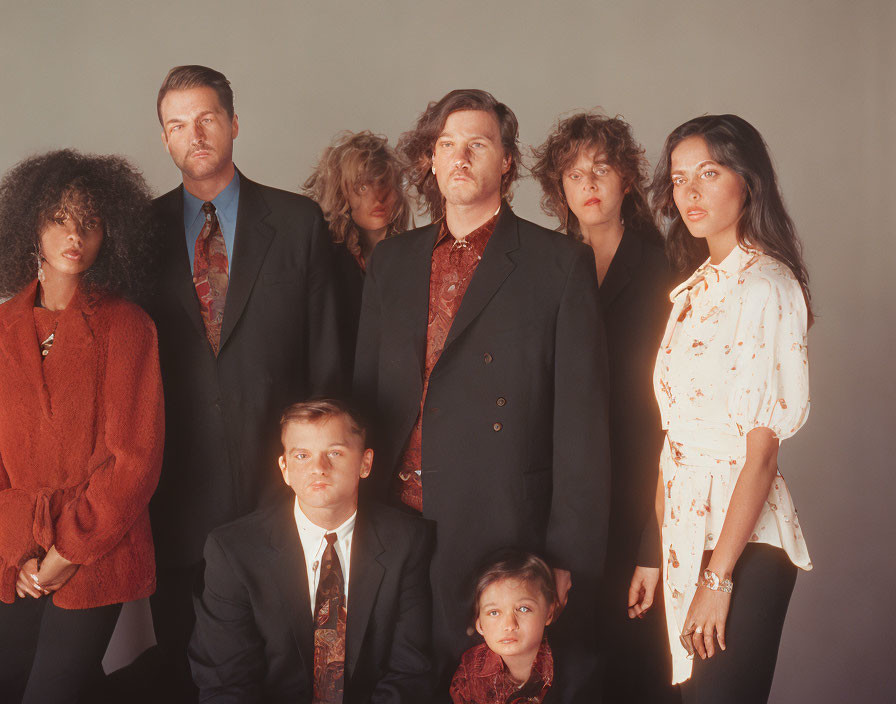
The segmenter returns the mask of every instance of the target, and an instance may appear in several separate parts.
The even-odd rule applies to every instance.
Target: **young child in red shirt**
[[[553,619],[557,603],[556,589],[552,570],[542,559],[532,553],[509,548],[497,554],[477,573],[472,626],[486,641],[466,651],[451,683],[450,692],[454,704],[541,704],[553,683],[553,657],[543,630]]]

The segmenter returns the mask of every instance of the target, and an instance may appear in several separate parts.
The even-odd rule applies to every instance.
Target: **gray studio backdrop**
[[[470,1],[361,3],[327,2],[18,2],[3,0],[0,18],[0,168],[4,171],[27,154],[59,146],[125,154],[140,166],[158,194],[178,184],[178,173],[161,146],[154,101],[161,78],[173,64],[202,63],[221,69],[232,81],[241,128],[235,151],[237,164],[250,178],[293,191],[304,180],[321,149],[338,129],[370,129],[395,139],[431,100],[458,86],[486,88],[517,112],[524,144],[539,144],[560,112],[597,106],[626,117],[653,161],[670,129],[698,113],[735,112],[757,125],[770,145],[788,206],[804,240],[818,320],[810,333],[812,409],[806,428],[782,446],[781,467],[796,500],[815,569],[799,577],[785,631],[772,699],[780,702],[892,701],[893,588],[896,581],[891,545],[894,532],[887,513],[896,498],[889,411],[895,396],[892,370],[894,304],[887,282],[895,266],[889,167],[895,161],[896,5],[890,0],[821,1],[607,2]],[[106,659],[107,669],[123,665],[152,639],[145,603],[127,607]],[[555,226],[538,208],[539,192],[531,179],[519,184],[512,204],[521,216]]]

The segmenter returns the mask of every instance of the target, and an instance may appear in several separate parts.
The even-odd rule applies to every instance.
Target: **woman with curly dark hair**
[[[695,272],[671,293],[673,307],[656,361],[654,385],[666,435],[661,454],[657,501],[662,516],[663,586],[674,682],[681,683],[684,701],[707,703],[767,702],[783,626],[798,570],[812,567],[795,506],[777,464],[780,442],[796,433],[807,420],[809,405],[807,333],[811,317],[808,278],[795,228],[784,206],[770,156],[759,131],[736,115],[705,115],[681,124],[666,139],[652,187],[657,214],[671,221],[666,248],[678,266],[698,264]]]
[[[152,250],[148,191],[142,176],[123,159],[62,150],[28,158],[10,170],[0,184],[0,293],[13,297],[0,306],[0,689],[9,701],[49,703],[75,701],[99,668],[123,602],[148,597],[155,589],[155,564],[147,507],[160,475],[163,439],[163,402],[154,325],[142,310],[125,300],[142,279]]]
[[[678,693],[669,684],[668,656],[662,647],[664,628],[662,613],[630,592],[631,575],[636,565],[659,567],[660,555],[653,501],[643,493],[643,486],[655,486],[662,434],[651,382],[651,372],[669,308],[668,293],[674,283],[646,198],[647,162],[626,121],[594,112],[581,112],[561,120],[542,145],[534,150],[535,162],[532,172],[543,188],[542,208],[560,221],[560,230],[590,245],[594,252],[606,332],[610,373],[610,400],[611,502],[607,559],[602,599],[601,626],[608,666],[604,680],[604,702],[675,701]]]
[[[357,133],[347,132],[340,133],[322,155],[312,174],[304,184],[304,193],[319,204],[327,221],[335,249],[337,269],[346,316],[343,327],[345,349],[350,350],[348,362],[352,363],[360,311],[361,297],[366,266],[375,246],[383,239],[407,230],[410,222],[410,203],[402,183],[402,165],[386,138],[365,130]]]

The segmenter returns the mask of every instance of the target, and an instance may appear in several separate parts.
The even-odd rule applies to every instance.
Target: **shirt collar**
[[[240,183],[238,170],[234,169],[234,176],[226,187],[211,201],[214,206],[217,213],[223,214],[228,217],[231,206],[233,205],[240,189]],[[204,202],[183,188],[184,200],[184,208],[185,222],[192,222],[198,215]]]
[[[553,679],[553,660],[550,648],[545,635],[542,640],[535,658],[529,680],[530,682],[535,677],[539,677],[542,683],[549,685]],[[503,675],[509,678],[509,674],[506,670],[504,663],[501,657],[489,649],[487,645],[483,644],[486,650],[484,659],[479,675],[485,677]]]
[[[718,281],[722,276],[729,277],[737,274],[747,267],[760,252],[748,244],[746,245],[737,244],[727,256],[718,264],[712,264],[709,258],[703,262],[691,276],[671,292],[669,298],[673,301],[681,292],[689,290],[702,281]]]
[[[332,532],[336,532],[338,541],[342,542],[352,534],[357,514],[357,510],[342,524],[334,530],[328,530],[317,525],[310,520],[301,509],[297,497],[294,504],[294,511],[296,523],[299,531],[306,536],[318,541],[322,541],[325,535]]]
[[[457,241],[460,242],[470,242],[480,236],[484,236],[485,232],[492,233],[496,224],[497,218],[503,205],[503,200],[491,218],[465,237]],[[439,245],[443,240],[450,236],[453,237],[447,225],[447,218],[443,216],[441,220],[439,233],[436,240],[434,247]]]

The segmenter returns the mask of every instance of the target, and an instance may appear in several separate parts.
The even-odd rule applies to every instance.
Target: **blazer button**
[[[502,423],[498,422],[497,422],[493,424],[493,429],[496,433],[497,432],[501,431],[503,427]]]
[[[493,360],[492,354],[486,353],[483,356],[483,360],[485,364],[490,364]]]
[[[496,405],[500,407],[501,407],[505,406],[507,402],[505,398],[503,397],[498,397],[496,400]]]

